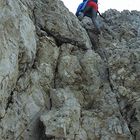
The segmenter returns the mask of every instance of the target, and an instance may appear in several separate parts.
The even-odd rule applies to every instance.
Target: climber
[[[91,18],[94,25],[97,31],[97,33],[100,33],[100,30],[99,25],[96,18],[97,18],[97,13],[99,13],[98,10],[98,0],[83,0],[83,2],[79,5],[77,9],[76,16],[77,16],[79,20],[83,20],[81,19],[85,16],[87,16]]]

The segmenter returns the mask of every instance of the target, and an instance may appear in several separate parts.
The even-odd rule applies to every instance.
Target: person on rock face
[[[97,18],[98,6],[98,0],[83,0],[83,2],[79,5],[77,9],[76,15],[80,21],[81,20],[82,20],[84,16],[87,16],[91,18],[94,25],[97,31],[97,33],[100,33],[100,30],[99,25],[96,18]]]

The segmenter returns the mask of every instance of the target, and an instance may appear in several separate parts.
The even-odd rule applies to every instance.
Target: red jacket
[[[91,6],[95,11],[98,11],[98,4],[93,1],[94,0],[89,0],[89,3],[88,1],[87,6]]]

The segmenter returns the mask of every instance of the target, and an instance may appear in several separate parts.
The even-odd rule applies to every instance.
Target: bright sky
[[[98,0],[99,4],[99,10],[100,12],[104,12],[106,10],[111,8],[112,9],[118,9],[116,10],[121,11],[125,9],[132,10],[136,10],[140,11],[140,0]],[[68,8],[71,12],[75,13],[76,10],[79,4],[80,3],[84,0],[62,0],[64,3]]]

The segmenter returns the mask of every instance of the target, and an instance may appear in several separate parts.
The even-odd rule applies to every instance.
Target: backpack
[[[79,4],[79,5],[76,12],[76,16],[78,16],[80,11],[81,12],[82,12],[86,6],[88,1],[89,0],[83,0],[83,2]]]

